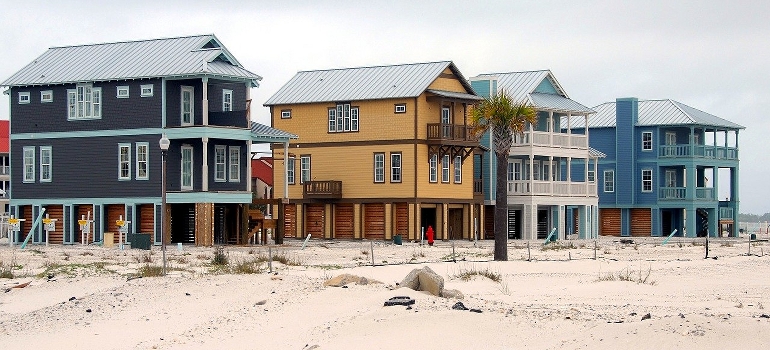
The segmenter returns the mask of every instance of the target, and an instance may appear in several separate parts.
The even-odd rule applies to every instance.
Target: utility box
[[[151,234],[147,233],[138,233],[136,234],[129,234],[128,237],[132,249],[138,249],[151,250]]]
[[[114,241],[115,233],[113,232],[104,232],[103,237],[103,247],[110,248],[114,247]]]

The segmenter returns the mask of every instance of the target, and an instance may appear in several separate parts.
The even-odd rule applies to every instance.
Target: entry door
[[[462,230],[463,226],[462,218],[463,214],[462,209],[456,208],[448,210],[448,231],[449,239],[463,239],[463,234]]]
[[[450,108],[446,107],[442,107],[441,115],[442,131],[443,137],[447,138],[451,136],[451,117]]]
[[[546,209],[539,209],[537,212],[537,239],[544,239],[548,236],[549,211]]]
[[[667,169],[665,173],[666,185],[668,187],[676,187],[676,170],[671,169]]]

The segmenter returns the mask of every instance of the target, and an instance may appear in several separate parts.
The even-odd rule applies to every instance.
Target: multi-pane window
[[[23,182],[35,182],[35,147],[28,146],[23,148],[23,159],[24,173]]]
[[[462,181],[462,157],[457,155],[454,159],[454,183],[461,183]]]
[[[29,104],[30,102],[30,92],[19,92],[18,95],[18,103],[21,104]]]
[[[232,111],[232,105],[233,91],[228,89],[223,89],[222,107],[222,111],[226,112],[228,111]]]
[[[68,119],[75,119],[101,118],[101,88],[95,88],[90,84],[85,84],[81,85],[77,85],[75,89],[71,89],[67,90],[68,110]]]
[[[385,153],[374,153],[374,183],[381,183],[385,182],[384,174],[385,164]]]
[[[401,153],[391,153],[391,182],[402,182],[402,170]]]
[[[43,90],[45,91],[41,91],[41,102],[46,103],[53,102],[53,94],[52,90]]]
[[[310,156],[301,156],[300,158],[301,176],[300,182],[303,183],[311,180],[311,160]]]
[[[642,172],[642,192],[652,192],[652,170],[650,169],[643,169]]]
[[[229,149],[229,182],[240,182],[240,146],[230,146]]]
[[[437,182],[437,154],[432,154],[429,160],[429,182]]]
[[[442,168],[442,182],[447,183],[450,181],[450,159],[449,155],[444,155],[442,158],[441,164]]]
[[[394,108],[395,108],[394,112],[397,113],[406,113],[406,104],[396,104]]]
[[[642,150],[647,151],[652,150],[652,132],[642,132]]]
[[[118,86],[116,89],[116,97],[119,98],[129,98],[130,96],[130,90],[129,86]]]
[[[148,180],[148,159],[149,143],[143,142],[136,144],[136,176],[135,174],[137,180]]]
[[[190,146],[182,146],[181,149],[181,189],[184,190],[191,190],[193,187],[193,148]]]
[[[181,125],[191,125],[194,120],[194,91],[193,87],[187,86],[181,86]]]
[[[287,170],[287,181],[290,185],[295,183],[295,157],[291,156],[293,157],[287,157],[285,162]]]
[[[291,110],[289,109],[285,110],[282,110],[281,113],[281,118],[283,119],[287,119],[291,118]]]
[[[614,192],[614,170],[605,170],[604,173],[604,192]]]
[[[214,151],[214,173],[215,181],[221,182],[226,181],[226,146],[216,145]]]
[[[131,148],[129,144],[119,144],[119,165],[118,180],[130,180],[131,173],[130,172],[131,152]]]
[[[359,127],[359,111],[358,107],[353,107],[349,104],[338,104],[333,112],[330,108],[328,115],[328,132],[357,132]]]
[[[595,171],[593,170],[588,170],[588,172],[587,176],[588,182],[595,182]]]
[[[153,84],[146,84],[140,86],[140,93],[141,97],[152,97],[154,93],[154,91]]]
[[[508,162],[507,173],[507,180],[510,181],[514,181],[514,166],[516,163],[510,161]]]
[[[52,179],[52,148],[49,146],[40,147],[40,182],[50,182]]]

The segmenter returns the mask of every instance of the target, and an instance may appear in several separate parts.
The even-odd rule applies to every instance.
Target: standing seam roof
[[[745,127],[673,100],[667,99],[662,100],[642,100],[638,101],[638,114],[637,126],[672,125],[699,125],[721,127],[736,129],[744,129]],[[589,128],[604,127],[616,127],[616,102],[608,102],[592,108],[598,112],[589,119]],[[584,120],[572,119],[571,122],[571,128],[584,128]]]

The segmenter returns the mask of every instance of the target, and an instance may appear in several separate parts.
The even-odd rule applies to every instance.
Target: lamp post
[[[167,159],[167,152],[170,145],[170,141],[164,133],[159,141],[159,146],[161,150],[162,158],[162,183],[161,216],[161,243],[163,267],[162,271],[164,276],[166,275],[166,246],[165,242],[166,230],[166,183],[167,173],[166,169]]]

